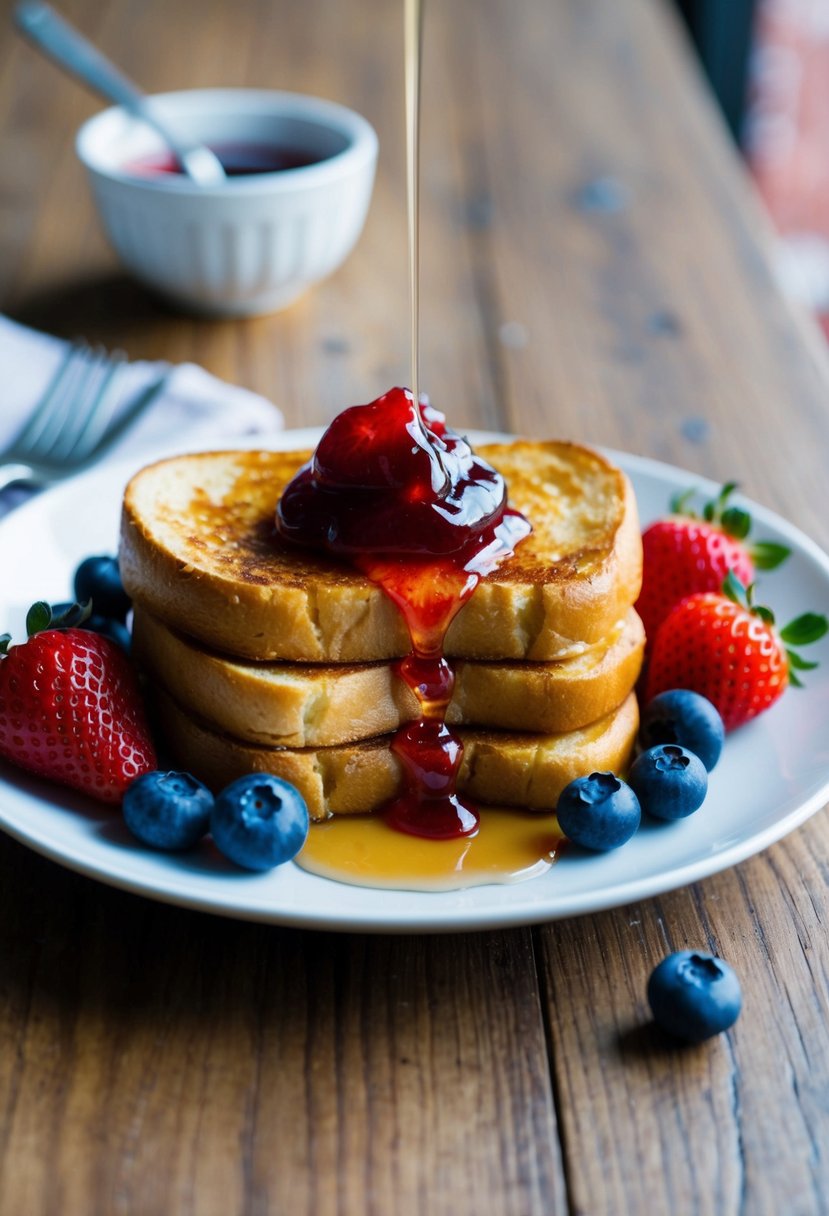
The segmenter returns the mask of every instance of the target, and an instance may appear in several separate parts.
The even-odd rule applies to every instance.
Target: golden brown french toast
[[[383,591],[354,569],[332,557],[291,546],[275,533],[274,513],[281,491],[310,453],[232,451],[181,456],[143,468],[128,484],[123,507],[120,554],[123,581],[133,599],[169,625],[225,653],[251,659],[327,663],[360,663],[402,657],[411,647],[401,612]],[[626,476],[595,451],[570,443],[519,441],[512,444],[482,445],[478,452],[505,476],[511,503],[532,521],[533,533],[506,562],[480,584],[449,627],[446,654],[474,659],[550,661],[577,653],[606,639],[637,598],[641,577],[641,542],[634,496]]]
[[[133,631],[133,652],[141,667],[187,708],[215,728],[243,740],[268,746],[297,747],[337,745],[390,732],[419,716],[420,708],[416,697],[388,663],[322,665],[257,662],[221,655],[163,624],[144,608],[136,607]],[[620,704],[635,685],[640,670],[644,645],[644,629],[632,608],[604,642],[568,658],[549,663],[456,660],[454,692],[447,716],[448,723],[547,733],[573,730],[602,717]]]
[[[390,748],[392,735],[326,748],[282,749],[257,746],[210,729],[157,687],[153,696],[159,730],[172,760],[217,790],[238,777],[253,772],[270,772],[294,784],[306,801],[312,819],[377,810],[397,794],[401,776],[400,763]],[[479,802],[535,809],[554,808],[563,787],[576,777],[596,770],[625,771],[638,729],[638,706],[632,692],[618,708],[594,723],[575,731],[545,735],[525,733],[459,729],[465,750],[458,778],[458,791]]]

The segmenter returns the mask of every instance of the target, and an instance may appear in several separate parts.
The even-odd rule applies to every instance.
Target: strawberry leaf
[[[752,609],[753,613],[768,625],[774,625],[775,619],[773,612],[767,607],[760,605],[755,605]]]
[[[721,522],[726,513],[726,504],[728,499],[737,487],[737,482],[728,482],[723,485],[717,498],[705,504],[703,511],[703,518],[708,522]],[[750,517],[748,521],[750,527]]]
[[[92,613],[92,600],[90,599],[81,604],[73,602],[51,605],[51,618],[49,627],[58,629],[78,627],[88,620]]]
[[[751,527],[751,517],[747,512],[738,507],[730,507],[723,511],[719,521],[722,530],[728,535],[736,539],[746,539]]]
[[[5,655],[8,651],[8,646],[11,639],[11,634],[5,633],[0,636],[0,655]]]
[[[786,653],[788,658],[790,670],[794,669],[803,671],[816,669],[819,665],[817,662],[804,660],[796,651],[787,648]]]
[[[693,513],[689,512],[687,508],[689,502],[696,492],[695,487],[692,487],[682,492],[675,494],[670,498],[669,507],[671,514],[678,515],[688,515],[693,517]]]
[[[78,627],[84,624],[92,614],[92,600],[90,599],[83,603],[69,602],[51,605],[44,601],[39,601],[32,605],[26,617],[26,629],[29,637],[48,629],[64,629]]]
[[[805,613],[791,622],[780,631],[781,638],[787,645],[800,646],[812,643],[824,636],[829,628],[829,624],[825,616],[813,613]]]
[[[43,601],[38,601],[31,606],[26,617],[26,630],[29,638],[40,632],[48,628],[52,619],[52,613],[50,605]]]
[[[750,596],[749,591],[736,576],[732,570],[729,570],[722,584],[722,591],[725,596],[734,602],[744,607],[750,606]]]
[[[789,685],[795,688],[803,689],[804,685],[795,672],[790,666],[789,673]]]
[[[750,546],[750,555],[754,564],[757,569],[767,571],[775,569],[790,555],[791,551],[788,547],[774,542],[760,541]]]

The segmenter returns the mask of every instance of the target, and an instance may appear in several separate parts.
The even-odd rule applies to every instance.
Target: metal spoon
[[[225,182],[226,176],[219,159],[205,146],[182,139],[168,127],[166,121],[158,117],[150,99],[95,47],[43,0],[20,0],[14,10],[14,19],[18,29],[51,59],[97,91],[155,129],[163,138],[183,170],[193,181],[202,186],[216,186]]]

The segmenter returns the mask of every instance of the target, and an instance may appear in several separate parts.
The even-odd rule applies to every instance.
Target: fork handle
[[[27,482],[34,485],[41,484],[41,480],[35,476],[35,471],[30,465],[15,463],[0,465],[0,491],[15,483],[22,482]]]

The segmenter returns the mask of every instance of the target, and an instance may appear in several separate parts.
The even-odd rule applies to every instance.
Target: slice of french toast
[[[350,566],[326,555],[292,546],[276,535],[274,510],[284,487],[310,453],[233,451],[180,456],[146,467],[129,482],[124,498],[120,552],[122,578],[131,597],[167,624],[224,653],[251,659],[325,663],[361,663],[402,657],[411,646],[402,614],[383,591]],[[534,530],[510,559],[482,581],[449,627],[446,654],[473,659],[550,661],[578,653],[605,640],[637,598],[641,579],[641,540],[634,496],[626,476],[602,456],[583,446],[562,442],[519,441],[511,444],[484,445],[478,450],[506,479],[511,504],[530,518]]]
[[[286,747],[329,746],[392,732],[421,713],[417,698],[388,663],[323,665],[258,662],[225,656],[166,626],[144,608],[135,608],[132,653],[153,681],[164,686],[178,701],[216,729],[256,744]],[[617,707],[634,687],[641,667],[645,630],[632,608],[604,642],[569,658],[548,662],[455,660],[455,688],[446,719],[449,723],[545,733],[569,731],[594,721]]]
[[[294,784],[305,799],[312,819],[321,820],[333,815],[376,811],[397,794],[401,778],[401,764],[391,750],[391,735],[325,748],[269,748],[247,743],[213,730],[180,706],[162,688],[152,690],[158,729],[172,760],[218,791],[235,778],[254,772],[270,772]],[[592,724],[574,731],[544,735],[528,733],[459,729],[464,749],[457,790],[478,802],[533,809],[554,808],[562,789],[574,778],[600,769],[623,773],[629,761],[640,720],[635,696],[632,692],[617,709]]]

